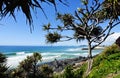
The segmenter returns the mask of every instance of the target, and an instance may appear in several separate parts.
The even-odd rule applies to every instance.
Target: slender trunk
[[[92,48],[90,47],[92,47],[90,42],[88,40],[88,67],[86,72],[86,76],[88,76],[91,70],[92,66],[92,61],[93,63],[92,56]]]
[[[92,59],[92,51],[91,44],[92,43],[88,42],[88,58],[91,59]]]

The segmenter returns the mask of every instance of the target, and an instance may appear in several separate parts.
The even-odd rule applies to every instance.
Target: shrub
[[[80,68],[75,71],[74,72],[74,77],[77,78],[83,78],[84,76],[84,74],[87,68],[87,63],[84,63]]]
[[[64,73],[64,78],[74,78],[74,74],[72,70],[73,70],[72,65],[71,67],[70,65],[66,67]]]
[[[42,75],[42,78],[53,78],[53,72],[52,68],[45,64],[45,65],[40,66],[39,69]]]

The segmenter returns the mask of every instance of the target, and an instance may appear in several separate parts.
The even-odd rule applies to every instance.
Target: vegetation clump
[[[91,72],[88,76],[88,78],[106,78],[111,75],[110,74],[112,74],[112,76],[113,76],[119,73],[120,69],[120,51],[119,47],[115,44],[113,45],[108,47],[100,54],[96,57],[94,59],[93,66]]]

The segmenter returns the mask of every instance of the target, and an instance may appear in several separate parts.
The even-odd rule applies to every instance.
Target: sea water
[[[0,46],[0,52],[6,55],[7,59],[7,66],[11,67],[15,67],[19,65],[20,62],[26,58],[26,56],[30,56],[35,52],[37,52],[41,54],[42,56],[42,62],[49,62],[54,60],[55,59],[59,59],[57,60],[62,59],[67,59],[74,58],[80,56],[82,56],[87,57],[88,53],[88,51],[87,50],[83,50],[81,49],[88,46]],[[95,55],[100,53],[102,51],[100,50],[93,50],[92,54]]]

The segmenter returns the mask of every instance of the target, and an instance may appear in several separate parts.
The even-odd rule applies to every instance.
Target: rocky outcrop
[[[115,43],[120,47],[120,36],[116,41]]]
[[[59,60],[55,59],[54,61],[45,63],[46,64],[47,64],[51,67],[52,67],[54,72],[61,72],[67,65],[71,65],[72,66],[76,65],[76,64],[86,60],[88,59],[85,57],[80,56],[75,58],[69,59]]]

